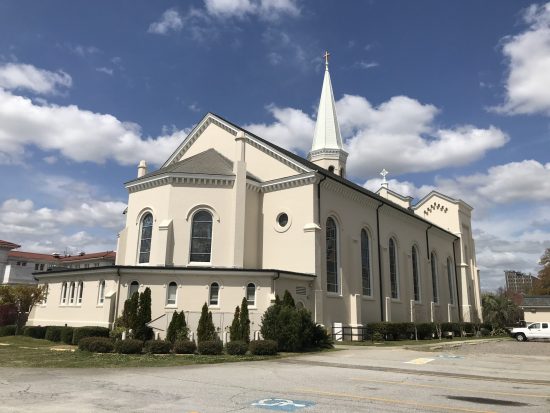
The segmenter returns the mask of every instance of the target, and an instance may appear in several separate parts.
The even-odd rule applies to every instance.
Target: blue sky
[[[380,183],[378,172],[384,167],[390,171],[390,188],[418,198],[435,189],[465,200],[475,208],[474,225],[482,289],[494,289],[504,283],[503,270],[512,268],[535,273],[539,256],[550,243],[550,4],[545,2],[489,1],[411,1],[198,0],[190,1],[122,1],[105,3],[61,1],[48,2],[8,1],[0,3],[0,239],[20,243],[25,250],[41,252],[115,249],[127,195],[122,183],[135,177],[137,162],[143,158],[155,166],[164,161],[189,130],[208,111],[215,112],[303,156],[310,147],[323,73],[322,55],[325,49],[331,51],[330,69],[341,127],[350,156],[348,171],[351,179],[375,191]]]

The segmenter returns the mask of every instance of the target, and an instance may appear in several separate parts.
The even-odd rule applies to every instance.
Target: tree
[[[188,334],[189,330],[186,323],[185,316],[183,311],[180,312],[174,311],[171,321],[167,330],[167,335],[166,339],[172,343],[178,340],[188,340]]]
[[[212,318],[212,312],[208,311],[208,307],[206,303],[205,303],[202,308],[200,317],[197,329],[197,342],[216,340],[217,336],[213,323]]]
[[[139,296],[139,301],[137,315],[137,319],[136,326],[134,334],[134,338],[145,341],[151,339],[153,336],[153,330],[146,325],[151,321],[151,291],[148,286]]]
[[[539,263],[542,267],[538,273],[538,279],[535,284],[530,294],[537,295],[550,295],[550,248],[547,248],[544,253],[541,257]]]
[[[283,296],[282,306],[289,306],[293,308],[295,308],[295,302],[292,296],[287,289]]]
[[[248,344],[250,341],[250,323],[248,307],[248,300],[244,296],[241,304],[240,317],[240,339]]]
[[[492,329],[503,328],[516,322],[521,318],[521,311],[517,305],[508,297],[502,292],[496,294],[490,293],[486,293],[482,295],[482,307],[483,317],[485,322],[491,324]]]
[[[11,285],[9,286],[0,286],[0,304],[12,304],[17,306],[16,334],[20,331],[26,321],[24,314],[29,313],[35,305],[46,300],[48,295],[47,286],[31,285]]]
[[[241,340],[241,336],[240,317],[240,310],[239,306],[236,306],[233,321],[230,328],[230,341],[236,341]]]
[[[139,292],[134,292],[130,298],[125,301],[123,311],[121,318],[121,326],[125,327],[127,331],[128,330],[132,330],[134,333],[138,324],[138,318],[139,296]]]

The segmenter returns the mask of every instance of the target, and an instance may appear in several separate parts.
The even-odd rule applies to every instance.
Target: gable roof
[[[85,254],[72,256],[68,256],[59,258],[59,261],[64,262],[73,262],[84,261],[93,259],[97,259],[116,260],[116,252],[112,251],[104,251],[106,252],[101,252]]]
[[[550,296],[526,296],[523,298],[523,302],[521,306],[522,307],[546,307],[550,308]]]
[[[416,209],[420,208],[426,201],[427,201],[433,196],[437,196],[451,203],[465,206],[465,207],[471,211],[474,208],[462,200],[453,198],[434,190],[433,190],[425,196],[420,200],[417,203],[414,207],[411,208]]]
[[[20,246],[20,245],[6,241],[2,240],[0,240],[0,249],[12,249],[19,248]]]
[[[36,260],[53,262],[58,260],[53,256],[49,254],[37,253],[21,251],[11,251],[7,254],[9,259],[17,259]]]

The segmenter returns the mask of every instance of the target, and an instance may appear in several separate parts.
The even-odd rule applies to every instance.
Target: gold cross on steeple
[[[325,59],[325,64],[328,69],[328,63],[330,55],[331,54],[327,51],[326,50],[323,56]]]

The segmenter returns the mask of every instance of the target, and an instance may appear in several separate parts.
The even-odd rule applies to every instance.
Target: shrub
[[[236,341],[231,341],[226,344],[226,350],[227,354],[232,355],[245,355],[248,350],[248,345],[247,343],[243,341],[238,340]]]
[[[186,322],[184,313],[182,310],[179,314],[177,311],[174,311],[172,318],[167,331],[167,335],[166,339],[172,343],[173,343],[177,340],[188,340],[189,329]]]
[[[141,340],[133,339],[127,339],[125,340],[120,340],[115,342],[114,349],[116,353],[127,354],[141,354],[143,349],[143,343]]]
[[[328,332],[324,327],[320,325],[316,325],[314,329],[314,346],[320,348],[333,348],[333,341],[331,336]]]
[[[56,342],[60,342],[61,340],[61,334],[63,327],[59,326],[47,326],[46,328],[45,339],[51,341]]]
[[[26,336],[38,339],[44,339],[45,337],[46,331],[46,327],[38,326],[25,326],[23,330],[23,335]]]
[[[11,325],[15,324],[17,319],[17,306],[14,304],[2,304],[0,307],[0,326]]]
[[[92,352],[97,353],[111,353],[114,348],[114,342],[110,338],[104,337],[85,337],[81,338],[78,344],[78,349],[84,351]]]
[[[151,291],[148,286],[144,291],[144,292],[140,294],[139,299],[137,315],[137,319],[135,329],[133,330],[134,338],[139,339],[144,341],[152,339],[154,335],[152,328],[148,327],[147,325],[151,320]]]
[[[442,332],[448,331],[453,333],[453,336],[460,336],[460,325],[457,323],[453,323],[446,322],[441,324],[441,328]]]
[[[16,330],[16,326],[14,325],[8,325],[4,326],[1,326],[0,329],[0,337],[7,336],[11,336],[15,335]]]
[[[73,342],[73,338],[74,328],[72,327],[62,327],[60,338],[60,341],[66,344],[72,344]]]
[[[72,341],[74,345],[78,345],[81,339],[87,337],[109,337],[109,329],[105,327],[93,326],[87,326],[83,327],[73,328],[73,337]]]
[[[176,340],[173,346],[173,352],[177,354],[194,354],[197,348],[197,347],[194,341],[184,340]]]
[[[221,340],[206,340],[198,342],[198,353],[202,355],[221,355],[223,351],[223,344]]]
[[[246,297],[243,297],[240,310],[240,317],[239,321],[240,327],[240,336],[239,340],[245,341],[246,343],[250,343],[250,323],[248,307],[248,302]]]
[[[433,338],[433,334],[436,332],[435,328],[435,324],[431,323],[420,323],[416,325],[418,338],[421,339],[429,339]]]
[[[277,342],[273,340],[254,340],[250,342],[249,347],[251,354],[256,355],[277,355]]]
[[[384,341],[384,338],[382,334],[378,332],[376,332],[372,334],[371,338],[373,342],[380,342]]]
[[[236,306],[232,323],[230,327],[230,340],[233,341],[237,341],[241,340],[241,336],[240,315],[240,310],[239,306]]]
[[[172,344],[171,342],[162,340],[150,340],[144,343],[144,351],[149,354],[167,354],[171,351]]]
[[[197,332],[197,340],[200,344],[201,341],[213,341],[218,339],[212,319],[212,312],[208,311],[208,307],[205,302],[201,311],[201,315],[198,323]]]

